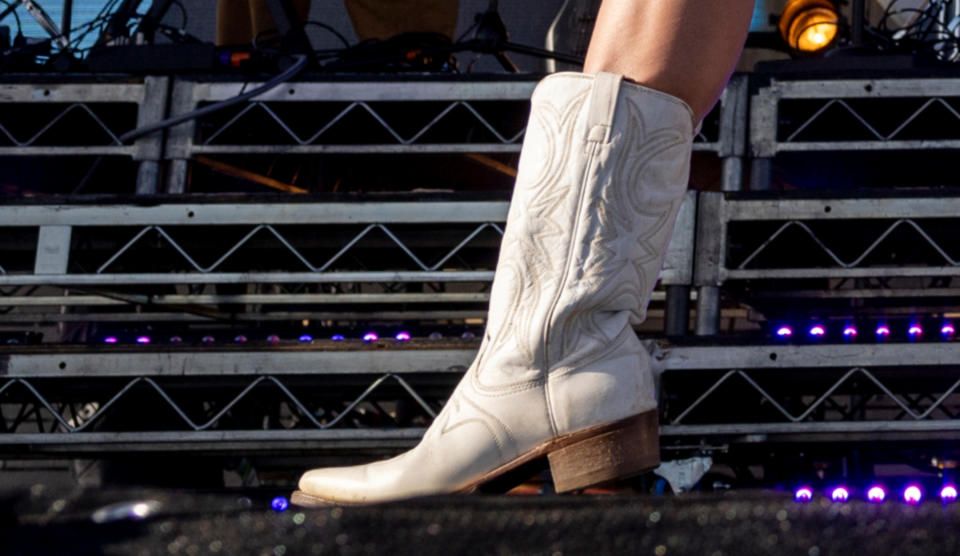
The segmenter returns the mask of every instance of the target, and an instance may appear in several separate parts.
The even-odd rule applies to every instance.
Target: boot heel
[[[603,483],[636,475],[659,466],[659,436],[657,410],[650,410],[614,424],[612,428],[552,452],[548,456],[556,492],[564,492],[591,487]]]

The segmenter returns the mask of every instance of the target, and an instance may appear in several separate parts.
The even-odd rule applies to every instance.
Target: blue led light
[[[814,325],[809,329],[809,334],[814,337],[823,337],[826,333],[825,328],[821,325]]]
[[[867,494],[867,498],[869,502],[876,503],[882,503],[886,497],[886,493],[885,489],[881,486],[875,485],[868,490]]]
[[[958,492],[956,488],[952,485],[946,485],[941,489],[940,494],[941,500],[945,503],[950,503],[956,501],[958,496]]]
[[[793,332],[789,326],[782,326],[777,329],[776,334],[779,337],[784,338],[792,336]]]
[[[833,489],[831,493],[831,500],[835,502],[846,502],[849,498],[849,491],[846,487],[840,486]]]
[[[299,337],[299,341],[302,342],[310,342],[314,341],[312,336],[307,334],[304,334]]]
[[[340,334],[334,334],[331,338],[331,340],[336,341],[341,341],[345,340],[345,339],[344,335]]]
[[[922,492],[918,485],[909,485],[904,491],[903,495],[904,501],[910,504],[919,504],[922,499]]]
[[[277,496],[272,500],[270,505],[273,510],[277,512],[283,512],[288,509],[289,505],[288,501],[285,497],[281,496]]]

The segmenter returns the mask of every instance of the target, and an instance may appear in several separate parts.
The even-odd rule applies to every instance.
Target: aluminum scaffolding
[[[790,305],[822,311],[826,301],[884,299],[889,310],[916,310],[938,315],[957,309],[951,279],[960,274],[960,251],[954,238],[960,197],[940,191],[806,192],[802,195],[747,192],[769,188],[777,156],[847,151],[899,153],[960,148],[960,79],[754,80],[739,74],[731,82],[694,144],[697,152],[720,159],[720,191],[689,192],[677,223],[656,299],[665,302],[666,335],[687,335],[690,299],[696,299],[694,332],[706,345],[650,341],[659,372],[663,450],[677,454],[734,444],[957,438],[960,347],[954,342],[824,345],[762,345],[733,336],[716,341],[726,298],[761,316]],[[167,195],[120,202],[18,201],[0,206],[0,307],[4,324],[181,322],[195,323],[321,320],[458,320],[483,318],[508,205],[504,200],[469,200],[452,193],[441,198],[344,201],[281,198],[253,203]],[[410,343],[315,342],[305,346],[6,346],[0,354],[0,449],[7,454],[161,450],[247,451],[400,448],[414,443],[473,357],[477,343],[416,340]],[[236,95],[257,84],[179,77],[82,84],[13,84],[0,87],[0,103],[26,109],[44,103],[48,123],[25,135],[5,120],[12,111],[0,111],[0,157],[128,157],[139,165],[136,192],[185,194],[196,157],[271,155],[418,156],[518,153],[533,79],[452,80],[306,81],[286,85],[217,116],[190,122],[127,147],[116,140],[123,131]],[[42,138],[72,116],[92,117],[105,137],[52,144]],[[115,426],[142,399],[162,407],[168,419],[138,432]],[[105,117],[101,109],[112,103],[131,105]],[[829,125],[839,112],[852,125]]]

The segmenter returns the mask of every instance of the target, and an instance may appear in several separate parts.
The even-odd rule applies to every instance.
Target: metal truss
[[[948,230],[956,227],[960,199],[948,197],[927,197],[856,199],[840,198],[775,200],[728,197],[708,193],[701,195],[699,216],[701,229],[710,228],[717,231],[699,245],[701,259],[698,268],[702,278],[719,284],[730,280],[800,278],[835,278],[950,277],[960,275],[960,255]]]
[[[129,145],[121,145],[118,138],[124,132],[191,111],[201,105],[231,98],[256,84],[237,81],[207,82],[178,77],[171,88],[168,77],[147,77],[140,81],[112,82],[14,83],[2,85],[0,104],[8,107],[0,118],[0,156],[128,156],[140,162],[135,192],[148,195],[163,190],[157,181],[163,172],[168,176],[167,193],[185,193],[188,162],[197,155],[259,154],[280,155],[313,154],[368,154],[519,153],[531,94],[538,80],[510,77],[497,80],[444,79],[356,81],[320,81],[289,83],[237,107],[233,112],[220,113],[174,127],[167,134],[150,134]],[[708,115],[694,142],[694,150],[715,153],[723,159],[725,189],[739,189],[746,124],[746,78],[735,76],[716,110]],[[69,118],[72,129],[85,124],[86,133],[60,133]]]
[[[217,449],[260,450],[275,446],[310,448],[344,446],[359,442],[366,447],[405,447],[417,439],[476,352],[474,347],[376,349],[368,346],[337,351],[297,350],[133,352],[96,352],[13,354],[5,362],[0,404],[4,409],[6,433],[0,434],[0,446],[10,449],[30,443],[37,450],[86,449],[111,445],[118,449]],[[706,443],[844,440],[859,437],[876,439],[905,434],[914,440],[960,434],[960,343],[927,344],[700,347],[650,346],[660,374],[661,433],[665,447],[695,437]],[[124,396],[151,396],[171,409],[164,429],[155,423],[139,437],[128,428],[139,417],[125,415],[122,430],[111,430],[110,413]],[[237,422],[231,410],[255,399],[273,417],[258,429],[244,428],[251,415],[247,414]],[[397,423],[386,429],[382,419],[391,419],[387,405],[406,399],[418,409],[420,421]],[[81,376],[83,389],[69,388]]]
[[[66,352],[55,355],[44,353],[15,353],[3,357],[4,379],[0,384],[0,451],[31,445],[31,450],[89,450],[94,446],[113,449],[200,449],[225,450],[290,445],[299,447],[376,448],[405,446],[417,439],[475,353],[475,342],[469,348],[429,349],[405,346],[386,350],[357,342],[352,348],[327,351],[307,350],[224,351],[110,352]],[[130,399],[136,408],[153,401],[160,406],[131,412]],[[386,422],[393,422],[394,431],[384,429]],[[75,388],[79,377],[83,377],[83,388]],[[251,422],[259,423],[260,429],[248,429]],[[166,414],[160,423],[152,416]],[[360,392],[347,398],[345,393]]]
[[[452,318],[487,302],[508,202],[460,202],[424,201],[370,203],[176,204],[152,206],[21,205],[0,207],[0,226],[36,232],[31,256],[25,257],[21,241],[0,247],[0,285],[22,287],[0,298],[0,306],[23,308],[43,306],[76,307],[121,306],[160,309],[199,305],[238,304],[254,305],[260,314],[271,313],[270,307],[297,304],[325,311],[332,319],[339,313],[356,312],[356,306],[420,305],[407,311],[406,318],[418,318],[417,313],[432,310],[424,305],[444,304],[446,312],[430,318]],[[692,276],[695,195],[691,192],[682,208],[661,281],[665,284],[689,284]],[[171,291],[112,289],[91,295],[89,288],[179,286],[192,285],[193,290]],[[215,285],[249,284],[246,293],[215,291]],[[275,318],[296,318],[287,312]],[[35,290],[36,285],[60,290]],[[95,253],[90,249],[91,243],[100,246]],[[78,316],[66,313],[64,321]],[[19,267],[6,261],[20,260]],[[243,250],[255,248],[255,256]],[[82,290],[64,296],[72,288]]]
[[[957,108],[960,97],[960,79],[882,79],[795,81],[774,80],[758,90],[751,99],[750,144],[753,157],[769,158],[781,152],[798,151],[952,149],[960,148],[960,135],[956,131],[960,116]],[[915,125],[922,120],[927,124],[921,132]],[[835,125],[837,118],[842,118],[846,125]],[[785,113],[790,113],[788,124],[783,117]],[[832,120],[834,125],[821,125]]]
[[[661,400],[664,436],[691,436],[758,435],[753,441],[765,439],[770,435],[799,435],[866,434],[878,439],[886,433],[913,433],[918,441],[927,433],[960,434],[960,368],[956,364],[960,349],[956,343],[935,344],[788,346],[718,347],[671,348],[660,352],[657,358],[664,367]]]
[[[281,87],[249,101],[227,117],[220,115],[176,127],[169,136],[166,153],[174,160],[168,191],[185,191],[187,161],[193,156],[208,154],[367,154],[515,153],[520,151],[531,95],[537,83],[536,79],[484,81],[420,80],[357,82],[300,82]],[[715,152],[722,157],[742,157],[745,131],[745,79],[740,79],[723,98],[719,108],[709,115],[694,143],[694,150]],[[171,108],[172,115],[188,112],[201,105],[230,98],[255,84],[194,81],[183,78],[175,82]],[[737,180],[738,189],[739,177],[731,170],[729,180]]]
[[[132,81],[80,83],[7,83],[0,86],[0,157],[9,156],[77,157],[110,156],[128,157],[140,162],[136,186],[137,193],[156,193],[163,147],[160,136],[146,136],[129,145],[122,144],[118,138],[123,133],[164,118],[168,103],[168,77],[147,77],[138,83]]]
[[[130,380],[104,403],[89,402],[85,405],[94,409],[80,419],[71,405],[52,403],[30,380],[20,378],[7,380],[0,388],[0,396],[17,386],[27,391],[31,397],[27,403],[41,407],[46,410],[54,425],[51,429],[72,434],[83,432],[95,423],[129,392],[140,384],[148,386],[175,414],[178,420],[170,428],[175,429],[185,426],[194,432],[212,430],[218,428],[224,417],[229,415],[235,406],[248,397],[252,391],[262,384],[272,385],[282,393],[285,403],[296,409],[297,421],[303,420],[310,426],[323,430],[338,426],[362,403],[370,399],[372,394],[385,382],[392,380],[399,384],[408,395],[432,418],[436,416],[436,412],[401,376],[388,373],[377,378],[357,397],[347,403],[345,407],[330,419],[319,419],[314,416],[316,409],[312,410],[277,377],[266,375],[252,379],[243,389],[210,415],[198,421],[191,418],[187,411],[159,384],[151,377],[140,377]],[[15,420],[13,426],[3,427],[15,433],[22,420]],[[67,406],[72,414],[67,416]]]
[[[312,82],[301,82],[282,87],[253,99],[225,121],[216,123],[186,141],[186,145],[170,145],[175,149],[185,149],[192,153],[248,153],[252,152],[355,153],[488,152],[520,152],[529,99],[537,84],[537,80],[483,81],[450,81]],[[212,83],[181,80],[176,83],[177,111],[188,111],[200,104],[224,100],[235,96],[243,89],[257,85],[244,83]],[[712,121],[696,137],[695,150],[720,150],[720,122]],[[274,125],[278,133],[272,135],[261,127],[257,135],[231,134],[254,116],[261,116]],[[360,114],[365,127],[351,129],[359,142],[344,143],[343,135],[337,135],[337,126]],[[328,113],[306,130],[299,130],[297,123],[308,113]],[[490,140],[462,139],[473,125],[487,131]],[[425,122],[412,125],[400,121],[425,108]],[[468,116],[457,121],[455,129],[442,131],[446,136],[433,134],[459,115]],[[513,112],[505,123],[500,110]],[[264,136],[273,138],[276,144],[264,143]],[[282,116],[276,109],[279,105],[287,109]]]

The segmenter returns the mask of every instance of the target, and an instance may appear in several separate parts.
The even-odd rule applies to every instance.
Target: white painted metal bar
[[[116,83],[84,83],[80,84],[54,83],[0,84],[0,103],[72,103],[95,102],[140,103],[144,94],[144,83],[126,83],[118,82]]]
[[[480,101],[528,100],[537,84],[536,80],[509,81],[405,81],[309,82],[297,82],[278,87],[251,100],[253,101],[284,102],[324,101],[329,102],[396,101]],[[213,102],[234,97],[244,90],[256,88],[262,83],[220,82],[195,82],[193,86],[193,98],[198,102]]]
[[[899,266],[881,267],[847,268],[836,267],[820,268],[795,268],[749,269],[720,269],[720,275],[722,280],[735,279],[776,279],[799,278],[854,278],[877,277],[923,277],[956,276],[960,275],[960,265],[948,267],[935,266],[923,267],[903,267]]]
[[[878,219],[921,218],[960,218],[960,197],[944,197],[904,198],[854,198],[792,199],[788,198],[755,200],[745,199],[724,199],[723,204],[723,218],[734,221]]]
[[[356,345],[354,349],[329,350],[276,348],[261,350],[176,350],[160,352],[149,348],[141,350],[120,347],[116,350],[101,349],[84,353],[35,354],[13,353],[0,356],[0,378],[64,377],[209,376],[309,375],[319,377],[323,375],[368,375],[426,373],[462,373],[476,355],[476,348],[460,349],[417,349],[410,344],[402,348],[382,349],[376,344],[363,344],[358,340],[345,342]]]
[[[960,370],[960,343],[954,342],[924,343],[904,343],[853,345],[842,344],[822,345],[777,345],[676,347],[664,349],[657,357],[665,371],[726,370],[733,369],[843,368],[848,367],[901,366],[906,367],[929,366],[953,366]]]
[[[300,272],[202,273],[94,274],[37,275],[21,275],[11,274],[0,276],[0,285],[43,285],[48,284],[62,286],[137,284],[212,284],[235,283],[341,283],[426,282],[489,282],[493,280],[494,271],[390,271],[372,272]]]
[[[159,295],[143,296],[133,295],[126,299],[118,299],[94,295],[60,296],[0,297],[0,307],[67,306],[121,306],[134,304],[151,305],[218,304],[337,304],[341,303],[358,304],[385,303],[465,303],[489,301],[489,292],[467,293],[433,292],[435,293],[374,293],[352,294],[248,294],[226,295]]]
[[[0,205],[0,226],[31,226],[54,225],[90,226],[184,225],[207,225],[310,224],[409,223],[467,223],[502,222],[506,220],[509,203],[505,201],[447,202],[441,201],[399,202],[354,202],[254,203],[243,204],[229,203],[203,203],[163,204],[154,206],[120,205]]]
[[[941,97],[960,96],[960,78],[935,78],[923,79],[911,78],[909,79],[843,79],[786,81],[774,80],[768,89],[775,95],[783,99],[827,99],[840,98]]]

